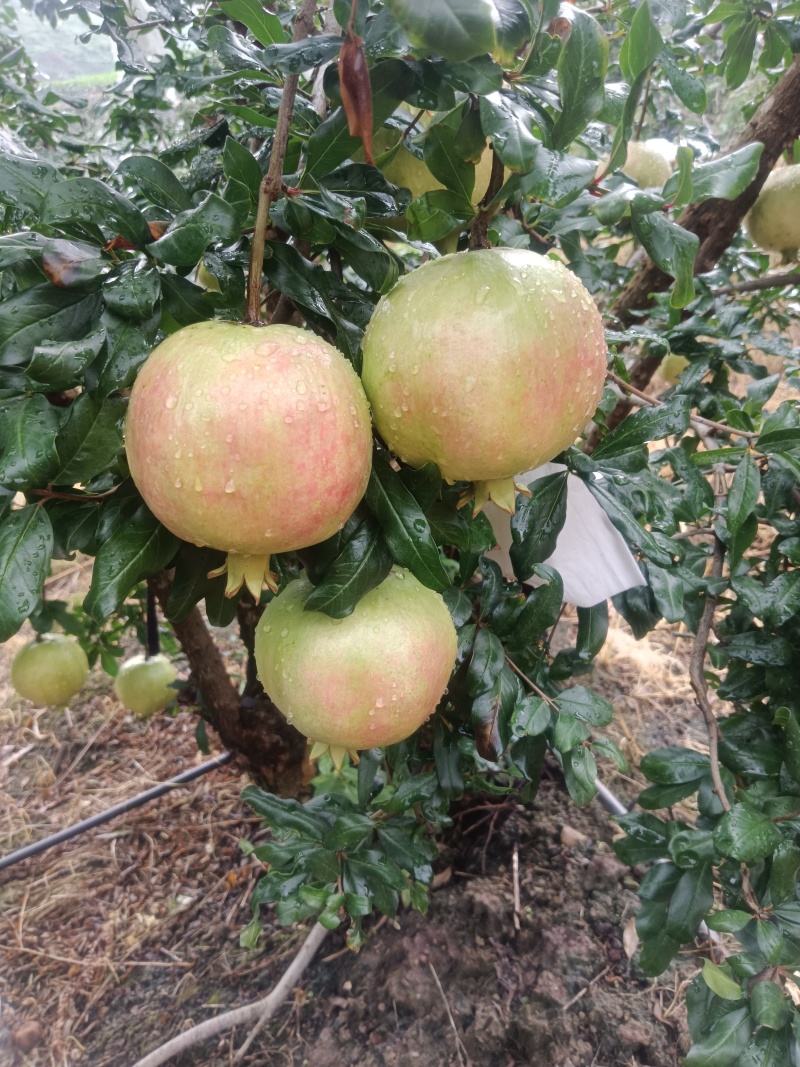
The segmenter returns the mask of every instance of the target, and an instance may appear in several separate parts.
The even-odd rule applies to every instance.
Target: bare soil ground
[[[402,912],[395,921],[373,920],[368,944],[357,957],[344,948],[343,934],[332,932],[295,996],[247,1053],[249,1064],[386,1067],[537,1065],[556,1067],[673,1067],[687,1047],[681,991],[698,967],[690,951],[656,983],[643,977],[633,955],[636,875],[617,861],[609,845],[616,830],[599,804],[576,810],[552,767],[534,804],[491,807],[480,797],[462,805],[440,855],[429,915]],[[262,868],[239,851],[238,840],[267,836],[238,798],[247,778],[229,764],[175,793],[0,874],[0,1064],[18,1067],[131,1067],[139,1057],[190,1025],[266,994],[297,950],[306,932],[278,927],[265,913],[265,933],[255,950],[240,949],[237,936],[250,917],[248,898]],[[0,846],[3,854],[88,816],[199,762],[191,710],[158,716],[146,724],[131,719],[114,699],[110,679],[97,669],[71,713],[34,710],[12,692],[7,668],[23,634],[0,649]],[[689,642],[673,627],[662,626],[645,642],[637,642],[618,617],[588,682],[614,702],[617,717],[612,732],[635,766],[643,751],[658,743],[703,744],[685,668]],[[177,1065],[228,1064],[245,1033],[188,1053]],[[631,799],[642,784],[638,774],[610,776],[606,780],[618,794]],[[238,643],[224,632],[220,637],[235,672],[242,668]],[[514,850],[519,863],[519,909],[514,913]],[[558,629],[567,645],[575,620],[567,613]]]

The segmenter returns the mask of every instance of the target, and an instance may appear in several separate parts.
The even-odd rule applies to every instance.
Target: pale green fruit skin
[[[404,145],[400,145],[396,155],[383,169],[384,176],[392,184],[409,189],[413,200],[429,192],[447,188],[436,179],[423,161],[414,156]],[[471,198],[473,205],[477,205],[486,192],[490,181],[492,165],[492,153],[487,149],[482,154],[475,168],[475,182]],[[375,153],[386,151],[396,140],[395,131],[386,131],[389,136],[381,137],[382,131],[376,136]]]
[[[290,583],[266,608],[255,633],[255,654],[260,680],[271,699],[292,724],[310,740],[353,750],[387,746],[410,736],[434,711],[448,683],[456,655],[457,634],[442,596],[421,585],[410,572],[394,568],[384,581],[360,600],[351,615],[338,621],[318,612],[302,610],[313,588],[305,576]]]
[[[482,481],[506,478],[541,465],[572,444],[593,414],[602,393],[606,367],[606,348],[601,317],[582,283],[560,261],[524,250],[502,248],[450,255],[427,263],[404,277],[379,303],[364,337],[362,379],[379,433],[400,458],[416,468],[433,460],[447,481]]]
[[[688,366],[690,361],[687,358],[677,354],[670,354],[665,357],[659,366],[659,374],[662,379],[670,385],[677,385],[684,369]]]
[[[159,654],[148,659],[143,655],[136,655],[122,664],[114,681],[114,690],[121,703],[137,717],[146,719],[169,706],[176,696],[176,690],[169,687],[177,678],[177,672],[173,664],[166,656]]]
[[[751,241],[764,251],[796,251],[800,246],[800,163],[771,171],[756,201],[744,221]]]
[[[201,259],[197,267],[196,278],[197,284],[201,286],[208,291],[213,292],[221,292],[219,280],[210,272]]]
[[[236,554],[259,556],[305,547],[331,537],[352,513],[364,493],[370,473],[372,444],[369,408],[358,375],[340,352],[308,331],[285,325],[257,327],[213,320],[191,325],[171,335],[152,352],[134,382],[126,420],[126,450],[132,476],[148,507],[165,526],[182,539]]]
[[[23,697],[38,706],[64,706],[84,687],[89,669],[89,664],[85,653],[77,641],[64,635],[54,634],[45,634],[40,641],[29,641],[16,655],[11,666],[11,680],[16,691]]]
[[[665,139],[655,138],[643,141],[630,141],[627,147],[627,158],[622,170],[624,174],[636,181],[640,188],[661,188],[670,177],[674,169],[675,147]]]

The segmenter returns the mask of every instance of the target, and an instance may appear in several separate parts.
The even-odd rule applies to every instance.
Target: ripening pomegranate
[[[365,595],[346,619],[334,619],[319,612],[303,610],[313,587],[305,576],[293,581],[267,606],[255,633],[255,656],[261,682],[276,706],[296,728],[313,742],[312,759],[329,750],[338,766],[345,753],[393,744],[411,735],[434,711],[444,691],[454,664],[457,640],[454,626],[442,596],[420,584],[410,572],[395,567],[380,585]]]
[[[147,719],[168,707],[176,697],[176,691],[172,686],[177,677],[177,671],[169,658],[161,654],[151,656],[135,655],[121,665],[114,681],[114,690],[121,703],[137,717]]]
[[[661,188],[671,176],[675,165],[677,150],[675,145],[663,138],[654,138],[641,141],[630,141],[627,146],[626,162],[622,167],[622,172],[637,182],[640,188]]]
[[[371,465],[371,431],[369,409],[356,373],[336,349],[311,333],[288,325],[258,327],[220,321],[193,324],[171,335],[150,354],[133,385],[126,423],[126,449],[132,477],[149,508],[166,527],[182,539],[228,552],[228,596],[246,582],[257,597],[264,581],[274,584],[269,572],[269,555],[312,545],[333,535],[349,517],[365,491]]]
[[[89,666],[86,654],[76,640],[63,634],[44,634],[24,645],[15,656],[11,668],[11,681],[18,694],[39,706],[64,706],[82,689],[87,677]]]
[[[767,178],[755,203],[746,217],[745,221],[749,236],[755,245],[766,251],[785,252],[787,258],[795,257],[800,246],[800,164],[774,169]]]
[[[362,378],[378,430],[398,457],[416,467],[433,460],[446,480],[475,482],[476,511],[490,498],[510,512],[514,510],[514,475],[541,465],[572,444],[594,412],[602,392],[606,366],[606,349],[601,318],[582,282],[558,260],[517,249],[501,248],[452,255],[431,261],[401,279],[379,303],[364,337]]]

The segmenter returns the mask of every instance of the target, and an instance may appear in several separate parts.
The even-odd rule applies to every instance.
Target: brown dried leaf
[[[66,288],[96,276],[95,264],[98,258],[98,251],[67,241],[60,241],[57,246],[44,252],[42,256],[42,269],[50,282],[60,288]],[[87,267],[91,262],[93,267]]]
[[[369,72],[361,38],[349,31],[345,35],[338,61],[339,80],[343,107],[348,120],[349,135],[362,139],[365,160],[368,164],[375,165],[372,147],[373,127],[373,107],[371,86]]]
[[[622,940],[623,948],[628,959],[631,959],[635,954],[638,948],[639,942],[639,938],[636,929],[636,921],[635,916],[631,916],[623,928]]]

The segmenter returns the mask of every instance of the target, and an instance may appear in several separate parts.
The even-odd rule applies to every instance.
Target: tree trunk
[[[263,692],[246,695],[240,698],[229,676],[221,655],[199,610],[196,606],[184,621],[170,623],[186,656],[212,725],[227,748],[234,751],[256,780],[270,791],[283,795],[296,795],[309,778],[306,739],[291,726]],[[171,579],[165,571],[152,579],[162,610],[166,604],[171,586]],[[253,602],[251,615],[257,620],[256,606]]]
[[[684,228],[698,235],[700,243],[694,266],[695,275],[711,270],[728,247],[782,152],[800,135],[800,56],[796,56],[788,69],[762,103],[729,151],[757,142],[764,145],[756,178],[735,201],[713,199],[686,207],[677,221]],[[673,280],[647,259],[616,300],[610,311],[623,327],[637,321],[634,312],[645,310],[653,304],[653,294],[667,290]],[[640,390],[646,387],[661,362],[662,356],[645,355],[633,365],[630,375],[631,383]],[[608,417],[608,428],[613,428],[625,418],[633,406],[627,398],[619,401]],[[599,430],[592,430],[584,451],[591,453],[599,441]]]

